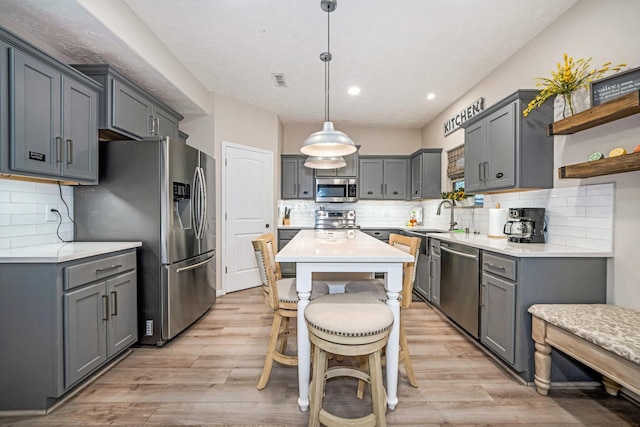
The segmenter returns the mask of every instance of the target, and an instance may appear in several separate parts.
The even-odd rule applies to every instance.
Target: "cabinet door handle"
[[[56,144],[56,162],[59,163],[62,161],[62,139],[61,137],[57,137],[55,138]]]
[[[483,173],[484,163],[480,163],[478,164],[479,168],[479,175],[478,177],[481,182],[483,179]]]
[[[96,271],[97,273],[113,269],[116,269],[123,266],[122,264],[115,264],[108,267],[101,267],[96,269]]]
[[[103,315],[102,320],[108,320],[108,296],[106,295],[102,295],[102,301]]]
[[[483,163],[484,167],[484,180],[486,180],[488,179],[488,175],[487,171],[489,166],[488,162],[485,162]]]
[[[486,291],[486,285],[482,284],[481,283],[480,292],[480,300],[479,305],[480,307],[484,307],[485,303],[484,305],[485,296],[484,295]]]
[[[72,164],[73,162],[73,141],[72,139],[68,139],[66,140],[67,156],[67,164]]]
[[[118,314],[117,311],[117,292],[113,291],[111,292],[112,308],[111,315],[114,316]]]
[[[154,116],[149,116],[148,119],[148,131],[150,135],[154,135],[155,133],[155,121],[153,117]]]
[[[159,117],[157,117],[153,119],[153,124],[154,132],[153,134],[157,136],[158,134],[159,136],[159,125],[160,125],[159,121],[160,121]]]

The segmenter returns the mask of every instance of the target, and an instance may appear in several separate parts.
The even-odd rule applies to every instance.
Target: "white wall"
[[[379,128],[371,127],[367,128],[349,127],[343,127],[336,123],[335,124],[336,129],[347,134],[356,144],[361,146],[358,154],[367,155],[392,154],[397,155],[410,155],[421,147],[421,136],[420,129],[388,128]],[[284,144],[282,153],[289,154],[300,154],[300,147],[304,141],[308,138],[311,133],[321,130],[322,124],[320,121],[318,123],[309,125],[289,125],[284,128]]]
[[[472,89],[432,122],[422,129],[423,147],[444,147],[445,151],[463,143],[464,137],[462,129],[446,137],[442,137],[442,123],[478,98],[484,95],[487,107],[520,88],[535,88],[533,79],[538,76],[548,77],[565,52],[577,59],[593,57],[592,66],[597,67],[608,61],[615,63],[627,63],[630,68],[640,67],[640,52],[635,41],[640,39],[640,27],[637,23],[637,18],[640,14],[640,2],[636,0],[613,0],[606,2],[594,0],[581,0],[563,16],[543,31],[531,42]],[[594,178],[562,180],[556,177],[554,187],[561,187],[603,183],[615,183],[614,210],[614,258],[609,262],[608,302],[640,311],[640,269],[633,265],[640,257],[640,223],[637,216],[640,211],[640,171]],[[614,147],[621,146],[630,151],[639,143],[640,115],[636,115],[572,135],[555,137],[555,167],[585,161],[592,152],[600,151],[606,154]]]

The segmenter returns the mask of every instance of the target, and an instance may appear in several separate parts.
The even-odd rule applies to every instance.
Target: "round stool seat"
[[[393,315],[388,306],[371,295],[363,293],[354,294],[338,293],[324,296],[310,302],[305,311],[305,318],[310,329],[331,341],[353,343],[375,341],[377,336],[388,330],[393,325]]]
[[[370,294],[362,293],[353,294],[339,293],[323,296],[310,302],[304,312],[311,342],[314,346],[313,371],[310,393],[310,409],[309,426],[318,426],[322,423],[327,426],[357,425],[362,426],[386,426],[385,414],[386,398],[382,378],[381,352],[387,342],[394,319],[389,307]],[[370,383],[373,408],[373,412],[364,417],[356,419],[347,419],[336,416],[322,408],[325,384],[328,379],[345,376],[355,378]],[[367,369],[363,370],[353,367],[339,366],[328,368],[327,353],[336,355],[353,356],[366,356]]]

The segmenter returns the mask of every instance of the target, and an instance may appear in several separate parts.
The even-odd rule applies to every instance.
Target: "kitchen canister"
[[[500,208],[500,204],[498,203],[495,208],[489,209],[489,226],[488,237],[497,238],[504,238],[508,237],[503,232],[505,223],[507,222],[508,216],[508,209]]]

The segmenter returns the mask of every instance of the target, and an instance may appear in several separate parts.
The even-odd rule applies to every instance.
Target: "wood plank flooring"
[[[308,412],[301,412],[297,405],[297,370],[275,364],[267,389],[258,392],[256,386],[262,367],[272,315],[264,303],[261,290],[256,288],[219,297],[213,309],[187,331],[161,348],[135,347],[132,354],[49,415],[22,417],[0,417],[0,426],[72,426],[109,425],[148,426],[152,425],[303,426],[307,424]],[[600,388],[553,388],[547,397],[538,395],[533,387],[521,385],[424,302],[416,301],[405,311],[406,327],[415,372],[420,386],[416,389],[409,386],[401,366],[398,392],[399,402],[396,410],[386,413],[389,426],[488,425],[592,425],[613,426],[640,425],[640,408],[622,397],[610,397]],[[368,409],[368,396],[362,402],[355,398],[356,383],[334,383],[328,385],[324,406],[342,416],[359,416]]]

